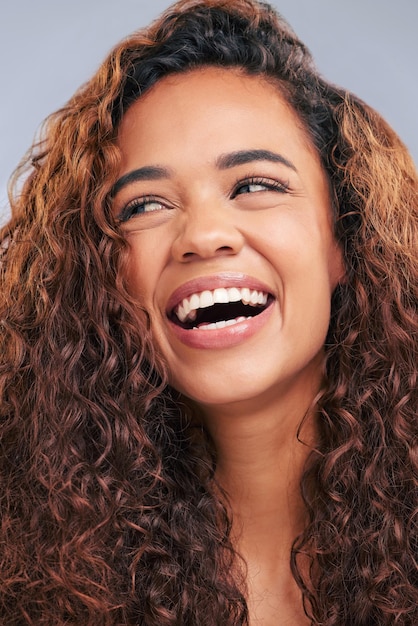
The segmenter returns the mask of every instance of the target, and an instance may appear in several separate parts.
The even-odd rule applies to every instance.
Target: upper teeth
[[[206,308],[219,303],[226,303],[242,301],[246,305],[265,305],[267,302],[268,294],[262,291],[252,290],[248,288],[240,288],[232,287],[230,288],[218,288],[211,291],[207,290],[200,293],[195,293],[188,297],[183,299],[181,303],[176,307],[174,311],[180,321],[184,322],[187,320],[193,321],[196,317],[196,311],[201,308]]]

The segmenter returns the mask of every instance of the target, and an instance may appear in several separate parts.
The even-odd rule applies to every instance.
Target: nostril
[[[229,246],[222,246],[217,248],[216,249],[213,254],[222,254],[224,253],[229,254],[234,253],[233,247]],[[184,259],[190,259],[197,256],[201,256],[201,253],[197,252],[190,251],[182,253],[182,257]]]
[[[211,258],[217,256],[227,256],[236,254],[241,250],[244,243],[244,237],[238,230],[227,224],[223,223],[217,228],[205,222],[199,223],[198,217],[189,222],[176,238],[172,246],[172,252],[174,257],[179,261],[190,262],[196,259]]]

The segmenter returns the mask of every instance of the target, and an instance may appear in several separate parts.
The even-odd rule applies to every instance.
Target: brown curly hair
[[[116,141],[119,122],[129,105],[164,75],[204,65],[242,68],[248,73],[271,77],[298,114],[319,154],[333,190],[336,235],[345,254],[346,280],[333,294],[331,322],[326,345],[326,381],[318,406],[320,418],[320,444],[310,457],[301,485],[310,521],[294,543],[291,559],[293,573],[303,593],[306,612],[316,626],[412,626],[418,622],[417,505],[418,428],[417,356],[418,352],[418,223],[416,170],[404,146],[380,116],[353,95],[326,82],[315,70],[310,54],[283,19],[266,4],[248,0],[181,0],[149,27],[126,39],[112,51],[95,76],[61,109],[47,120],[42,140],[34,146],[15,177],[25,176],[20,192],[11,200],[12,218],[1,231],[0,496],[0,617],[4,625],[71,625],[218,626],[249,624],[244,586],[238,575],[227,505],[214,480],[216,457],[204,436],[193,425],[193,415],[170,386],[151,339],[148,315],[128,293],[124,271],[128,248],[111,213],[111,191],[117,177],[120,157]],[[312,563],[307,571],[301,560]]]

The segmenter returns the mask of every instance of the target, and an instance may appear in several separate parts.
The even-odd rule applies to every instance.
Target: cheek
[[[143,305],[147,306],[152,302],[153,294],[158,283],[158,256],[156,253],[157,249],[151,245],[147,244],[147,238],[140,237],[139,235],[134,235],[129,238],[129,247],[126,268],[126,282],[129,293],[140,301]]]
[[[254,249],[269,262],[276,271],[279,277],[285,281],[287,277],[297,282],[310,281],[316,276],[322,277],[332,271],[333,265],[330,240],[322,230],[320,225],[301,216],[295,216],[290,211],[281,213],[274,219],[261,223],[254,223],[253,228],[247,230],[247,240]]]
[[[308,225],[292,220],[283,220],[279,227],[273,224],[264,240],[263,252],[275,269],[278,279],[281,293],[284,321],[288,325],[299,335],[312,334],[312,340],[317,341],[319,335],[326,333],[329,322],[331,295],[344,273],[341,251],[331,236],[329,229],[322,228],[320,224],[312,223]]]
[[[139,258],[130,251],[126,269],[126,281],[129,293],[136,298],[140,298],[143,299],[144,294],[147,290],[145,277],[143,274],[144,267]]]

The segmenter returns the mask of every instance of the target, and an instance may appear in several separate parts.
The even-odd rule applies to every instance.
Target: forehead
[[[239,69],[228,69],[208,66],[177,74],[169,75],[159,81],[134,103],[129,108],[120,125],[118,139],[124,161],[122,169],[130,165],[131,158],[157,163],[163,158],[176,159],[181,155],[185,157],[190,153],[190,160],[197,161],[215,159],[218,153],[249,148],[286,150],[290,160],[303,155],[318,162],[319,158],[298,115],[286,100],[278,82],[260,75],[249,75]]]
[[[236,115],[252,114],[256,116],[262,112],[272,118],[277,115],[287,118],[287,122],[296,126],[301,134],[306,135],[306,131],[300,119],[286,99],[279,82],[262,75],[249,75],[240,69],[205,66],[187,72],[169,75],[160,80],[132,104],[122,119],[119,136],[123,135],[139,122],[147,120],[148,124],[155,118],[159,118],[158,123],[163,128],[170,125],[170,118],[175,115],[193,113],[188,120],[189,127],[202,111],[209,112],[211,108],[214,114],[221,121],[225,114],[229,116],[233,111]],[[229,122],[234,121],[229,117]]]

